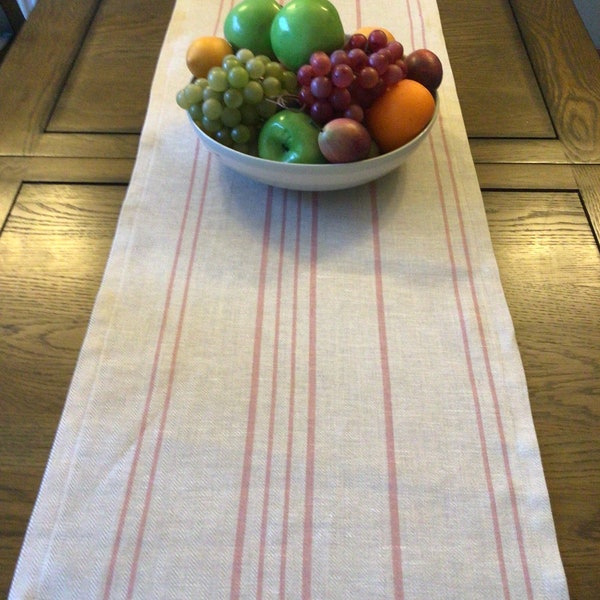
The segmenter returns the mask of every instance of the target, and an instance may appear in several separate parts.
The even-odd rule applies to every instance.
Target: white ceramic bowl
[[[277,187],[308,191],[322,191],[342,189],[361,185],[379,178],[398,168],[427,137],[437,118],[439,110],[439,100],[437,97],[434,114],[430,122],[420,134],[403,146],[391,152],[357,162],[332,164],[293,164],[267,160],[239,152],[221,144],[203,132],[190,117],[190,121],[203,142],[211,152],[218,156],[222,163],[239,173],[247,176],[254,180]]]

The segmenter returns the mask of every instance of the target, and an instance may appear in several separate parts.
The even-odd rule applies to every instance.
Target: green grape
[[[228,127],[224,127],[215,133],[215,139],[224,145],[231,146],[233,142],[231,135],[231,131]]]
[[[203,98],[203,90],[198,84],[192,83],[187,85],[184,89],[184,93],[187,101],[190,106],[195,103],[200,102]]]
[[[204,101],[202,105],[202,112],[204,116],[211,120],[216,120],[220,118],[223,111],[223,106],[218,100],[214,98],[209,99]]]
[[[246,63],[246,69],[251,79],[257,80],[264,76],[266,69],[264,62],[257,57],[254,57]]]
[[[250,81],[243,90],[243,94],[245,102],[249,104],[256,104],[262,100],[264,96],[264,92],[263,87],[258,81]]]
[[[221,129],[223,125],[220,119],[214,120],[210,119],[203,115],[201,121],[201,126],[204,131],[210,134],[214,134]]]
[[[202,107],[202,103],[198,103],[191,105],[188,110],[190,117],[195,121],[199,121],[201,120],[203,116]]]
[[[262,82],[262,86],[264,91],[264,95],[268,97],[273,98],[278,97],[282,92],[282,86],[280,80],[272,76],[270,76],[265,78]]]
[[[265,72],[265,77],[274,77],[280,80],[284,70],[284,68],[279,62],[271,61],[266,65]]]
[[[271,62],[272,62],[272,60],[269,56],[265,55],[257,55],[256,58],[262,62],[263,62],[265,66]]]
[[[245,64],[246,63],[253,58],[254,58],[254,54],[251,50],[244,48],[242,48],[237,51],[236,56],[238,60]]]
[[[180,90],[179,90],[176,95],[176,102],[179,107],[185,110],[189,109],[191,105],[188,102],[185,92],[185,88]]]
[[[257,110],[259,115],[263,120],[267,120],[270,117],[277,112],[278,108],[277,104],[273,101],[264,98],[261,102],[256,105]]]
[[[237,57],[233,54],[228,54],[223,58],[221,66],[227,71],[232,70],[230,69],[237,66],[241,66],[241,63]]]
[[[244,144],[248,143],[251,139],[251,129],[247,125],[241,124],[231,129],[231,135],[230,133],[232,139],[234,143],[239,144]]]
[[[220,102],[222,102],[224,94],[223,92],[218,92],[214,90],[209,87],[208,87],[204,89],[203,94],[203,100],[205,101],[212,98],[217,100]]]
[[[224,125],[231,128],[236,126],[241,123],[242,117],[241,111],[236,108],[225,107],[222,112],[221,116],[221,120]]]
[[[202,89],[205,89],[208,85],[208,81],[206,77],[201,77],[194,80],[193,84],[198,86]]]
[[[255,105],[249,104],[243,104],[239,109],[241,113],[242,117],[242,123],[246,125],[251,126],[258,125],[260,122],[260,116]]]
[[[230,88],[224,92],[223,97],[223,101],[225,106],[233,108],[239,108],[243,104],[244,100],[243,92],[235,88]]]
[[[240,66],[231,69],[228,73],[228,81],[231,86],[238,89],[243,88],[249,83],[249,75],[246,69]]]
[[[298,86],[297,77],[295,73],[291,71],[287,70],[283,72],[281,80],[284,90],[289,93],[294,94],[298,91]]]
[[[228,88],[227,73],[222,67],[212,67],[209,71],[207,77],[210,89],[219,92],[224,92]]]

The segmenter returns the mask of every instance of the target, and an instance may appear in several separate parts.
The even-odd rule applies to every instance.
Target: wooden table
[[[600,127],[600,60],[570,0],[438,0],[448,47],[489,220],[490,229],[527,376],[531,400],[561,551],[573,599],[597,599],[600,588]],[[23,536],[45,466],[103,270],[134,161],[154,67],[174,0],[40,0],[0,68],[0,594],[8,589]]]

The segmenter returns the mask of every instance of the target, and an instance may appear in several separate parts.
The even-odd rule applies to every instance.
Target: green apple
[[[270,30],[271,45],[278,60],[288,68],[295,71],[301,66],[309,62],[310,55],[315,51],[321,50],[329,54],[344,45],[344,29],[338,12],[334,5],[327,0],[292,0],[281,9],[274,18]]]
[[[278,112],[267,120],[260,130],[258,142],[258,153],[259,157],[270,160],[289,163],[303,163],[314,164],[327,162],[320,150],[318,142],[319,128],[306,113],[297,110],[285,109]]]
[[[275,57],[270,39],[270,31],[271,23],[281,7],[275,0],[245,0],[233,7],[227,15],[224,24],[224,35],[227,41],[236,49],[245,48],[249,49],[256,55],[266,55],[272,58]]]

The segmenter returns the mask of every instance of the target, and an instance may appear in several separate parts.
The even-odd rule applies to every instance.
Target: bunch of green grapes
[[[252,149],[261,125],[280,108],[276,100],[285,94],[296,95],[298,87],[296,74],[264,55],[256,55],[248,49],[239,49],[236,54],[225,55],[221,66],[212,67],[205,78],[197,78],[178,92],[176,100],[178,105],[189,112],[191,117],[203,131],[221,143],[246,153],[252,153]]]

